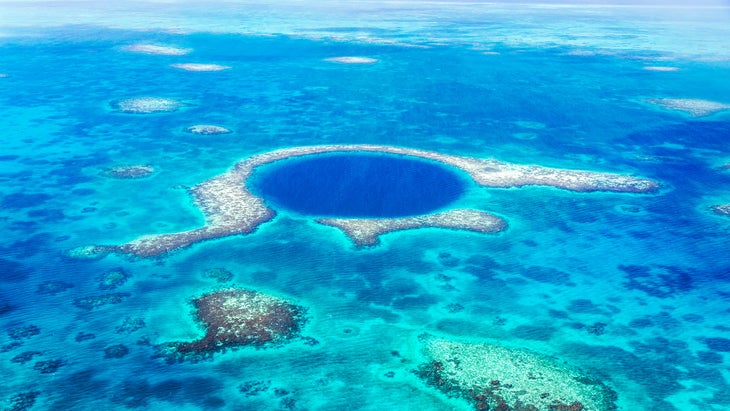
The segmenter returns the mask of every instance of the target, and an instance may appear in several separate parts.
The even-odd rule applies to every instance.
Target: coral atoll
[[[479,410],[522,411],[608,411],[616,409],[614,392],[604,384],[580,371],[556,360],[530,351],[491,344],[451,342],[424,335],[420,337],[426,361],[413,372],[429,385],[452,397],[463,398]]]
[[[206,225],[200,228],[176,233],[147,235],[120,246],[93,246],[75,249],[71,254],[86,258],[104,255],[113,251],[144,257],[157,256],[205,240],[253,232],[260,224],[272,220],[275,214],[262,199],[251,192],[246,184],[253,171],[260,166],[288,158],[326,153],[349,152],[370,152],[421,158],[439,162],[460,169],[468,175],[479,185],[487,187],[506,188],[532,185],[549,186],[579,192],[607,191],[612,192],[645,193],[656,191],[659,185],[652,181],[625,175],[549,168],[539,166],[510,164],[495,160],[456,156],[420,150],[388,146],[366,145],[333,145],[289,148],[256,155],[239,162],[228,172],[199,184],[190,190],[196,204],[205,213]],[[357,242],[362,238],[361,244],[374,244],[379,234],[399,229],[433,226],[484,232],[497,231],[504,227],[504,222],[497,217],[481,212],[470,210],[454,210],[443,213],[391,221],[386,223],[380,220],[354,220],[342,224],[338,219],[322,221],[331,225],[340,227]],[[355,234],[358,230],[366,233],[362,236]]]
[[[204,335],[200,339],[187,342],[171,342],[158,346],[159,357],[163,357],[169,362],[182,361],[186,359],[195,360],[208,357],[215,353],[230,348],[245,346],[261,347],[280,344],[299,336],[306,319],[306,311],[303,307],[294,305],[283,299],[246,289],[230,288],[205,294],[193,300],[197,319],[204,329]]]

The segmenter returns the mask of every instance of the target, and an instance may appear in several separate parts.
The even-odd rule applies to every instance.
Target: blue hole
[[[466,184],[463,178],[445,166],[431,161],[392,155],[364,153],[320,154],[282,160],[262,167],[250,180],[252,190],[262,197],[274,208],[284,208],[306,215],[340,217],[372,217],[389,218],[427,214],[444,207],[453,202],[464,192]]]

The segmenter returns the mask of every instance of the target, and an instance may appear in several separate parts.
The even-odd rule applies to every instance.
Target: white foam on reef
[[[226,70],[231,68],[230,66],[226,66],[215,64],[210,64],[188,63],[184,63],[182,64],[172,64],[171,67],[172,67],[188,71],[199,72],[208,72],[221,71]]]
[[[656,98],[654,99],[646,99],[645,102],[659,106],[665,109],[681,111],[685,112],[695,117],[701,117],[711,115],[721,111],[730,109],[730,104],[727,104],[713,101],[698,99],[674,98]]]
[[[677,67],[665,66],[646,66],[642,68],[644,69],[643,70],[651,71],[664,72],[673,72],[681,70]]]
[[[140,53],[157,55],[174,56],[180,56],[188,54],[193,50],[187,49],[174,47],[170,46],[162,46],[147,44],[133,44],[122,48],[126,51]]]
[[[352,56],[342,56],[340,57],[334,57],[325,59],[325,61],[338,63],[345,64],[373,64],[379,61],[373,58]]]
[[[213,125],[194,125],[187,128],[186,129],[187,132],[195,134],[208,135],[220,134],[224,134],[231,133],[231,130],[224,127]]]
[[[116,110],[124,113],[139,114],[143,114],[163,112],[173,112],[180,108],[184,104],[176,100],[153,97],[140,97],[138,98],[133,98],[116,101],[111,103],[111,106]]]

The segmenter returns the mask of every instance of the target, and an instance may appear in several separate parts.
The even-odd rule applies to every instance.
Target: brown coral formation
[[[193,300],[197,318],[204,329],[203,337],[195,341],[164,344],[161,348],[162,357],[183,359],[186,355],[197,356],[204,356],[233,347],[248,346],[260,347],[282,343],[299,335],[306,320],[306,311],[303,307],[291,304],[284,299],[245,289],[230,288],[210,293]]]
[[[455,167],[467,173],[480,186],[503,188],[533,185],[549,186],[579,192],[607,191],[614,192],[642,193],[653,192],[658,188],[658,184],[652,181],[624,175],[511,164],[495,160],[456,156],[427,151],[397,147],[373,145],[329,145],[291,148],[278,150],[253,156],[239,162],[229,171],[195,186],[190,190],[196,204],[205,213],[206,225],[200,228],[182,232],[144,236],[120,246],[105,246],[89,247],[77,252],[83,255],[98,250],[99,254],[117,251],[142,257],[157,256],[201,241],[233,235],[251,233],[261,224],[274,218],[275,212],[266,206],[264,200],[251,192],[245,183],[257,167],[287,158],[335,152],[371,152],[424,158]],[[363,227],[372,225],[366,229],[371,235],[363,237],[365,243],[381,233],[398,229],[425,226],[429,224],[440,227],[464,229],[481,232],[494,230],[499,224],[496,217],[470,210],[456,210],[449,213],[424,216],[409,220],[385,224],[392,228],[382,232],[382,220],[361,220],[346,225]],[[350,235],[353,230],[343,228]]]

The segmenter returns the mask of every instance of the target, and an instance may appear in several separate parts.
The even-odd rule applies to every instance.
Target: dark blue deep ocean
[[[0,115],[0,410],[417,410],[474,409],[468,402],[449,398],[413,376],[418,350],[413,338],[424,331],[450,340],[501,343],[548,355],[596,375],[616,392],[621,411],[730,410],[730,217],[714,213],[712,207],[730,201],[730,109],[696,115],[646,102],[660,97],[730,103],[730,12],[725,8],[693,12],[620,8],[521,7],[436,3],[418,5],[361,3],[343,11],[334,6],[309,9],[297,2],[292,5],[137,5],[150,11],[87,6],[48,6],[46,15],[18,2],[0,4]],[[579,193],[547,187],[483,188],[458,171],[429,162],[374,155],[289,159],[267,166],[252,178],[256,189],[277,211],[277,217],[250,233],[205,242],[150,260],[113,254],[99,259],[72,258],[71,249],[94,244],[122,244],[143,235],[199,228],[204,219],[186,189],[222,173],[244,158],[282,148],[324,144],[383,144],[514,163],[635,175],[660,183],[654,194]],[[169,364],[154,355],[154,345],[197,338],[201,333],[190,302],[202,294],[233,285],[283,297],[309,309],[304,334],[320,344],[297,340],[279,347],[230,350],[206,362]],[[400,216],[468,207],[496,214],[507,222],[507,230],[494,235],[428,228],[385,234],[377,247],[357,248],[341,231],[315,223],[314,216]],[[184,105],[174,112],[129,115],[112,110],[115,100],[147,96],[178,100]],[[106,172],[111,166],[152,165],[155,173],[138,179],[111,178]],[[186,56],[166,56],[125,51],[131,44],[150,44],[191,49]],[[231,67],[217,72],[189,72],[170,66],[179,63],[210,63]],[[231,134],[199,135],[184,131],[195,123],[229,127]],[[374,64],[344,64],[326,60],[343,56],[372,57]],[[327,186],[316,183],[341,174],[350,189]],[[83,302],[110,293],[114,301],[92,309]],[[226,268],[232,279],[210,278],[212,268]],[[111,286],[104,281],[112,271],[123,278]]]

